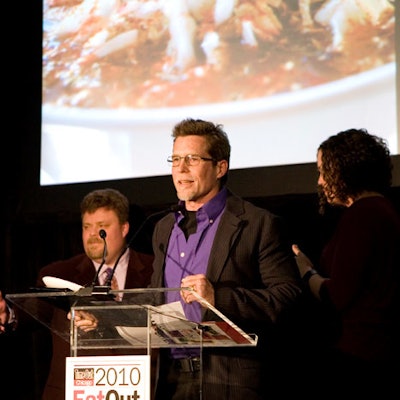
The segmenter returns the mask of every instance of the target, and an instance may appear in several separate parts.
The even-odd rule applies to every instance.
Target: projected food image
[[[329,0],[325,1],[305,0],[149,0],[44,0],[43,43],[43,103],[55,107],[101,108],[115,109],[124,108],[142,109],[240,101],[296,91],[333,81],[395,62],[394,27],[394,1],[376,0]]]

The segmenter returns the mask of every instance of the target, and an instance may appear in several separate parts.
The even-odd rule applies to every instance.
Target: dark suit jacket
[[[92,262],[85,254],[81,254],[68,259],[54,262],[42,268],[39,272],[37,286],[43,286],[42,276],[51,276],[71,281],[84,286],[91,284],[96,272]],[[65,400],[65,358],[70,356],[70,344],[59,335],[52,332],[52,355],[49,373],[42,399],[45,400]],[[125,289],[134,288],[144,288],[148,286],[153,269],[152,268],[153,256],[148,254],[140,253],[130,249],[130,256],[126,278]],[[69,321],[67,318],[67,312],[56,308],[53,316],[52,327],[56,330],[60,330],[63,332],[68,332],[69,326]],[[110,355],[117,354],[127,354],[125,350],[121,353],[115,351],[99,351],[95,353],[92,351],[86,355],[95,355],[105,354]],[[81,353],[77,355],[85,355]]]
[[[301,288],[297,269],[288,239],[281,219],[264,209],[259,208],[229,192],[225,210],[221,219],[210,254],[206,275],[215,288],[215,307],[247,333],[254,333],[258,335],[258,347],[204,348],[203,373],[203,394],[205,400],[220,398],[233,400],[240,397],[244,392],[236,391],[238,387],[253,387],[259,394],[252,398],[262,398],[262,390],[269,387],[264,383],[263,367],[267,366],[269,373],[272,369],[272,354],[277,352],[280,322],[284,320],[301,295]],[[153,249],[155,254],[154,271],[151,283],[152,288],[163,286],[163,277],[168,241],[175,221],[174,215],[169,214],[158,222],[155,228],[153,238]],[[250,394],[245,400],[252,399]],[[204,315],[204,321],[209,316]]]

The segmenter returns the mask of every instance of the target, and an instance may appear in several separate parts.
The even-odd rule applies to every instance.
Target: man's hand
[[[204,274],[197,274],[195,275],[189,275],[182,279],[181,283],[181,287],[185,287],[193,289],[191,291],[187,290],[181,291],[181,295],[183,299],[186,303],[190,303],[194,301],[197,301],[201,303],[200,299],[192,292],[196,292],[200,297],[204,299],[209,303],[214,306],[215,301],[214,296],[214,287],[206,277]]]
[[[98,321],[96,317],[92,314],[88,312],[84,311],[75,311],[74,322],[76,326],[84,332],[89,332],[94,330],[98,328]],[[69,312],[67,316],[70,321],[72,317],[72,316],[71,312]]]

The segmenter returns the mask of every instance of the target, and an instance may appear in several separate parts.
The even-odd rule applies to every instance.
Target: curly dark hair
[[[223,129],[223,124],[217,124],[199,119],[187,118],[175,125],[173,129],[172,136],[175,142],[177,137],[182,137],[192,135],[201,136],[205,137],[207,144],[207,151],[209,154],[215,161],[213,161],[215,166],[217,161],[226,160],[229,166],[231,148],[227,134]],[[222,187],[226,184],[228,177],[228,173],[226,173],[220,180]]]
[[[100,189],[89,192],[82,200],[80,206],[81,218],[86,213],[91,213],[95,212],[98,208],[105,208],[109,210],[113,210],[116,214],[121,224],[128,222],[129,218],[129,201],[125,195],[115,189],[109,188]]]
[[[365,129],[348,129],[330,137],[320,144],[319,149],[321,156],[321,172],[326,183],[326,194],[323,194],[322,189],[318,187],[320,213],[323,213],[329,200],[335,197],[344,202],[350,197],[355,197],[365,191],[372,191],[384,194],[388,191],[392,183],[392,171],[393,167],[389,149],[385,140],[377,136],[371,134]]]

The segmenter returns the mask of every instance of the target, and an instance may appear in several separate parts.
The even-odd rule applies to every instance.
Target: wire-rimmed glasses
[[[169,163],[174,167],[176,167],[180,165],[182,159],[183,159],[186,165],[189,166],[198,166],[201,160],[206,161],[214,161],[214,159],[213,158],[203,157],[199,155],[193,154],[188,154],[190,155],[182,156],[174,155],[170,156],[167,158],[167,162]]]

